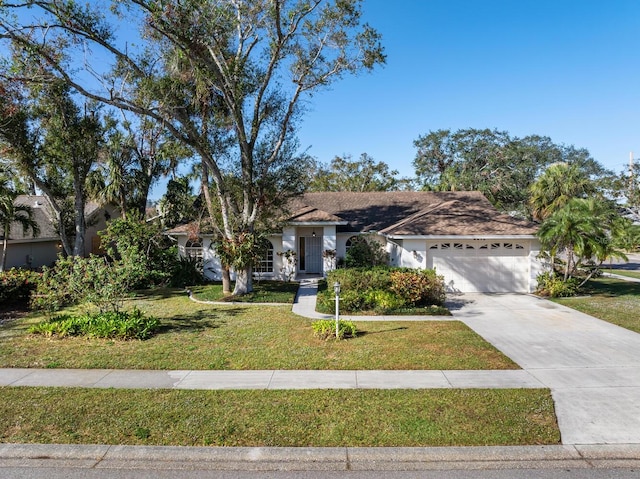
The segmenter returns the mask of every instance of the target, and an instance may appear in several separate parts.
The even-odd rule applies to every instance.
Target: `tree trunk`
[[[8,244],[8,237],[9,233],[8,228],[5,228],[4,234],[3,243],[2,257],[0,265],[0,272],[4,272],[5,271],[6,263],[6,255]]]
[[[252,266],[248,266],[243,269],[236,271],[236,280],[235,287],[233,293],[235,295],[241,295],[246,294],[253,291],[252,282]]]
[[[85,244],[86,224],[84,212],[85,204],[84,193],[81,186],[77,185],[76,188],[74,203],[74,205],[75,240],[74,241],[73,256],[85,256]]]
[[[232,294],[231,286],[230,269],[227,265],[221,265],[221,272],[223,292],[224,295],[227,296]]]

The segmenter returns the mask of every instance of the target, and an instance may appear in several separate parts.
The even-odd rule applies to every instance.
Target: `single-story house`
[[[8,239],[6,270],[13,267],[35,269],[45,266],[50,266],[56,261],[58,254],[62,252],[62,245],[56,225],[55,216],[46,197],[39,195],[20,195],[15,199],[15,203],[30,206],[33,211],[33,218],[39,226],[40,233],[35,237],[30,229],[25,234],[19,223],[14,223],[11,228]],[[116,207],[110,206],[104,207],[90,200],[85,207],[85,216],[87,225],[84,256],[102,253],[98,232],[106,228],[106,222],[112,218],[119,217],[120,213]],[[0,239],[3,235],[0,231]]]
[[[537,225],[498,212],[480,192],[403,192],[324,192],[308,193],[290,200],[284,228],[270,235],[266,254],[256,269],[256,274],[263,278],[284,279],[313,275],[322,276],[335,267],[345,255],[355,237],[367,233],[382,243],[388,253],[390,265],[414,268],[435,268],[438,274],[443,275],[448,291],[471,292],[532,292],[536,286],[536,277],[544,268],[538,258],[540,245],[536,235]],[[194,237],[194,225],[183,225],[166,232],[177,240],[180,255],[197,257],[203,261],[205,275],[211,279],[220,279],[220,265],[211,246],[211,237],[204,234]]]

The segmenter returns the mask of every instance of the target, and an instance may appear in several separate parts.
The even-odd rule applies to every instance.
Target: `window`
[[[463,249],[463,244],[461,243],[454,243],[453,245],[454,249],[461,249],[459,250]]]
[[[519,250],[523,250],[524,248],[525,247],[521,244],[517,243],[515,244],[515,248]]]
[[[263,239],[260,244],[259,247],[260,254],[258,260],[254,266],[254,271],[258,273],[273,273],[274,269],[273,258],[274,253],[274,249],[272,243],[268,239]]]
[[[434,244],[432,245],[431,245],[429,249],[438,249],[438,244]]]
[[[196,239],[186,241],[185,250],[185,256],[195,260],[199,268],[202,272],[203,264],[203,252],[202,241],[201,237]]]
[[[498,249],[500,249],[501,246],[500,243],[492,243],[491,245],[491,249],[493,250]]]
[[[440,246],[441,249],[449,249],[450,247],[450,243],[442,243]]]
[[[513,243],[505,243],[504,242],[503,247],[506,249],[513,249]]]
[[[359,242],[360,241],[364,240],[358,236],[352,236],[346,241],[345,248],[346,252],[348,252],[352,246]]]

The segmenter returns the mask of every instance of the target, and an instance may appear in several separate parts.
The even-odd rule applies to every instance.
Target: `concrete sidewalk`
[[[545,388],[543,384],[525,370],[462,371],[417,370],[405,371],[389,370],[383,371],[305,370],[235,370],[203,371],[104,370],[36,369],[9,369],[0,369],[0,386],[21,386],[150,389],[190,389],[213,390],[236,389],[285,390],[300,389],[420,389],[483,388],[499,389],[512,388]]]

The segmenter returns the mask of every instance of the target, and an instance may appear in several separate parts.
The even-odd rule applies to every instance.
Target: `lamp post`
[[[334,284],[335,300],[335,310],[336,332],[336,339],[339,339],[339,296],[341,287],[340,283],[336,281]]]

